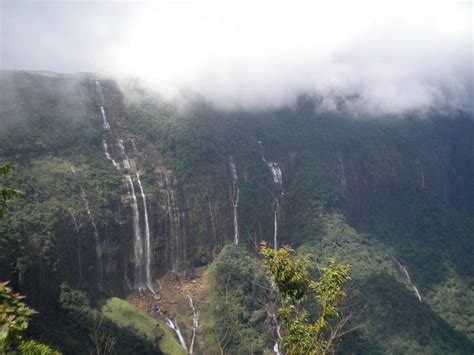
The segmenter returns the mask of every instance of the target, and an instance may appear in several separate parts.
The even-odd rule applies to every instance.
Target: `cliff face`
[[[156,290],[155,280],[169,271],[181,278],[193,277],[193,268],[210,264],[226,243],[237,243],[252,250],[264,239],[272,245],[288,243],[296,247],[310,242],[325,250],[325,233],[335,220],[325,218],[336,213],[345,215],[349,224],[379,243],[420,275],[418,279],[432,295],[435,308],[438,291],[418,260],[443,260],[470,280],[474,273],[468,259],[474,245],[465,236],[474,215],[474,122],[462,113],[424,112],[401,118],[353,119],[342,113],[322,113],[314,107],[296,107],[266,112],[222,112],[199,102],[183,111],[156,98],[145,97],[131,102],[114,81],[85,76],[48,76],[32,73],[4,73],[0,87],[2,131],[0,142],[0,161],[11,160],[17,164],[17,172],[6,182],[25,191],[25,197],[14,205],[0,226],[2,237],[0,271],[43,309],[54,308],[59,283],[66,281],[93,294],[121,295],[133,289]],[[459,227],[452,236],[441,233],[451,223]],[[447,276],[444,269],[434,276],[441,280]],[[439,212],[446,221],[427,215]],[[390,266],[388,273],[397,273],[396,264]]]

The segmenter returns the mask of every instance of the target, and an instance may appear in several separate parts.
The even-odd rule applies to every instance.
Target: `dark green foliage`
[[[275,337],[275,332],[266,325],[271,322],[265,306],[267,302],[268,284],[263,271],[257,260],[244,249],[233,245],[227,245],[221,252],[209,271],[211,280],[209,300],[203,315],[204,319],[208,322],[206,332],[214,352],[218,352],[220,348],[226,353],[242,354],[252,352],[259,352],[271,348]]]
[[[27,329],[31,318],[35,311],[22,302],[25,297],[15,292],[8,286],[8,282],[0,282],[0,352],[3,354],[15,354],[19,350],[21,354],[34,355],[57,355],[61,354],[44,344],[38,343],[34,340],[29,340],[25,339],[25,332]]]
[[[353,267],[351,274],[359,308],[372,307],[373,313],[362,312],[357,328],[342,344],[343,351],[363,353],[432,352],[438,347],[446,353],[469,353],[474,339],[472,238],[474,205],[474,122],[462,112],[439,113],[434,110],[402,117],[354,118],[347,112],[331,113],[319,111],[317,101],[302,97],[295,107],[255,112],[218,110],[202,103],[189,104],[184,110],[152,97],[124,106],[114,83],[103,83],[115,101],[107,109],[121,107],[112,123],[120,127],[124,136],[134,138],[140,150],[139,166],[148,197],[155,256],[154,272],[159,276],[167,270],[166,242],[167,228],[160,172],[165,167],[173,170],[175,191],[186,231],[186,268],[209,263],[224,244],[233,238],[229,193],[232,183],[229,168],[229,155],[234,155],[238,172],[240,245],[252,249],[262,240],[273,240],[273,212],[278,197],[278,244],[290,243],[302,254],[312,254],[311,270],[313,279],[319,277],[316,265],[333,256]],[[102,241],[107,243],[105,289],[112,294],[123,292],[123,272],[130,255],[131,219],[126,200],[126,185],[103,155],[101,119],[87,80],[80,77],[21,72],[5,74],[0,85],[0,161],[14,161],[17,169],[5,179],[5,185],[23,190],[26,194],[10,206],[0,226],[0,274],[9,279],[40,312],[36,334],[48,334],[67,349],[81,349],[79,337],[87,337],[86,325],[72,338],[52,325],[58,318],[60,284],[65,281],[97,298],[95,255],[92,245],[92,227],[80,197],[80,184],[84,188]],[[231,279],[218,277],[213,287],[222,293],[228,281],[237,291],[229,296],[228,309],[234,311],[246,345],[255,350],[270,349],[275,339],[265,307],[251,298],[259,299],[261,292],[251,284],[260,273],[243,251],[226,250],[227,260],[219,265]],[[209,312],[209,324],[231,348],[238,349],[242,341],[240,333],[230,330],[221,300],[215,298],[221,312]],[[273,182],[268,168],[262,161],[258,141],[262,142],[267,160],[278,161],[283,170],[283,191]],[[406,266],[423,299],[421,304],[394,258]],[[215,232],[211,226],[210,210],[215,214]],[[73,216],[78,221],[79,233],[74,230]],[[70,170],[72,164],[79,176],[75,179]],[[401,310],[399,300],[411,306]]]

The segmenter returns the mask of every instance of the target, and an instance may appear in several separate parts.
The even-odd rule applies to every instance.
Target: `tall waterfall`
[[[137,200],[136,196],[133,182],[131,176],[127,175],[126,177],[127,179],[132,199],[131,205],[133,213],[134,244],[134,249],[135,283],[135,287],[139,289],[143,289],[144,287],[143,282],[143,269],[142,265],[143,257],[143,240],[141,235],[140,222],[140,217]]]
[[[135,287],[140,290],[147,288],[153,293],[154,293],[151,280],[151,270],[150,272],[151,260],[150,233],[147,209],[146,198],[138,173],[137,172],[136,177],[143,203],[145,228],[145,241],[143,238],[140,223],[140,213],[139,209],[133,181],[131,175],[126,175],[132,200],[131,205],[133,213],[134,245],[135,282]]]
[[[188,350],[183,336],[178,325],[176,320],[172,321],[171,319],[167,318],[166,319],[167,325],[175,332],[179,341],[181,346],[186,350]]]
[[[238,207],[240,191],[237,185],[237,179],[238,179],[236,166],[235,161],[233,156],[229,156],[229,162],[233,181],[231,193],[231,199],[233,207],[233,215],[234,237],[234,241],[235,245],[238,245],[239,239],[238,213]]]
[[[181,223],[180,209],[179,208],[175,192],[173,188],[170,173],[164,170],[163,177],[165,188],[165,192],[167,196],[167,206],[169,219],[170,235],[170,245],[169,249],[170,251],[171,267],[173,272],[177,272],[181,270],[182,263],[185,259],[186,251],[186,245]]]
[[[398,260],[399,259],[394,258],[400,269],[405,275],[409,284],[410,284],[414,291],[419,301],[422,302],[422,299],[418,289],[412,282],[406,266],[401,264]]]
[[[88,217],[93,228],[94,239],[95,243],[96,265],[99,290],[103,288],[103,270],[102,253],[102,249],[100,240],[96,224],[91,213],[88,201],[86,197],[86,194],[81,184],[79,184],[81,191],[80,196],[84,203]],[[71,171],[77,179],[77,176],[74,168],[71,165]]]
[[[281,168],[277,162],[267,161],[265,157],[263,145],[260,140],[258,143],[261,149],[261,158],[264,163],[268,166],[272,175],[273,181],[280,186],[282,196],[284,194],[283,187],[283,176]],[[278,247],[278,213],[280,205],[279,204],[279,197],[275,197],[274,218],[274,234],[273,241],[275,251]]]
[[[146,284],[148,289],[153,293],[154,292],[151,281],[151,274],[150,270],[151,256],[150,233],[149,223],[148,216],[146,198],[140,179],[138,172],[136,176],[142,199],[143,203],[144,210],[145,230],[145,262]]]
[[[131,202],[133,221],[134,245],[134,278],[135,288],[141,290],[147,288],[154,294],[151,278],[151,240],[146,196],[137,169],[136,162],[127,155],[123,139],[117,137],[117,143],[118,151],[123,158],[122,163],[129,193],[131,197]],[[103,120],[103,129],[110,131],[111,129],[105,110],[105,102],[100,81],[95,81],[95,86],[96,98]],[[136,195],[134,183],[130,171],[134,173],[141,197],[143,205],[143,227],[141,223],[140,209]],[[114,160],[111,155],[104,134],[103,141],[103,145],[106,158],[111,162],[117,170],[122,170],[121,165]],[[135,142],[130,138],[135,153],[137,152]],[[144,228],[145,234],[144,238],[142,231]]]
[[[193,352],[198,325],[199,319],[199,314],[196,309],[194,305],[192,297],[188,295],[188,299],[189,305],[192,311],[192,337],[189,349],[189,354],[193,354]]]

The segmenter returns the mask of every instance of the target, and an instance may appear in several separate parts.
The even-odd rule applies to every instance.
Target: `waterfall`
[[[134,244],[134,253],[135,275],[135,287],[138,289],[143,289],[144,287],[142,283],[143,281],[143,270],[142,266],[143,254],[143,241],[141,233],[140,224],[140,218],[137,200],[133,183],[132,179],[130,175],[125,175],[128,181],[130,194],[131,192],[132,201],[131,205],[133,213]]]
[[[217,244],[217,235],[216,231],[214,215],[213,215],[211,202],[208,198],[208,206],[210,215],[211,225],[213,233],[214,239],[216,242]]]
[[[117,138],[117,144],[119,148],[120,154],[124,155],[126,154],[125,149],[123,142],[123,140],[119,138],[118,140]]]
[[[276,201],[276,205],[274,211],[274,249],[277,250],[278,248],[278,219],[277,212],[279,208],[279,201],[277,197]]]
[[[176,334],[181,345],[186,351],[187,349],[187,347],[184,339],[182,335],[179,327],[176,320],[175,319],[173,323],[172,319],[166,318],[167,325],[172,329],[173,329]]]
[[[268,166],[272,175],[273,181],[280,186],[281,190],[281,195],[285,194],[284,193],[283,188],[283,177],[281,168],[277,162],[267,161],[265,157],[263,144],[259,140],[258,143],[261,149],[261,158],[264,163]],[[278,247],[278,211],[280,206],[278,197],[275,198],[274,219],[274,233],[273,242],[275,251]]]
[[[347,187],[347,183],[345,175],[345,167],[343,158],[342,154],[338,154],[337,159],[337,166],[336,168],[338,177],[342,186],[342,187],[346,188]]]
[[[135,142],[133,138],[129,138],[130,143],[131,141],[132,147],[134,152],[136,153],[138,152]]]
[[[123,140],[119,138],[118,140],[117,138],[117,144],[119,148],[120,154],[124,157],[123,161],[123,165],[125,169],[131,170],[133,171],[137,171],[136,163],[134,159],[130,159],[127,154],[124,145]]]
[[[240,191],[237,185],[237,179],[238,179],[235,161],[233,156],[229,156],[229,161],[232,177],[233,182],[232,187],[231,196],[233,208],[233,215],[234,237],[234,241],[235,245],[238,245],[239,239],[238,215],[238,207]]]
[[[195,306],[194,305],[192,297],[189,294],[188,297],[189,305],[192,310],[192,337],[189,350],[189,354],[193,354],[193,350],[196,336],[197,328],[198,328],[199,314],[196,310]]]
[[[422,302],[422,299],[418,289],[412,282],[406,266],[402,265],[396,258],[394,258],[398,265],[400,269],[405,275],[409,284],[410,284],[414,291],[419,301]]]
[[[133,221],[134,245],[134,278],[135,288],[142,290],[147,288],[154,294],[151,278],[151,240],[146,196],[137,169],[136,160],[128,158],[123,139],[117,138],[118,151],[123,158],[122,163],[124,169],[134,172],[143,204],[143,216],[145,236],[143,239],[140,217],[140,212],[139,208],[133,180],[131,175],[125,175],[127,182],[127,187],[131,198],[131,202]],[[103,120],[103,126],[105,130],[110,130],[111,128],[108,122],[104,107],[105,103],[101,85],[99,81],[95,81],[96,98]],[[103,137],[103,145],[106,158],[111,162],[117,170],[121,170],[121,165],[114,160],[110,155],[105,137]],[[134,151],[137,152],[135,142],[130,137]]]
[[[85,192],[81,184],[79,184],[81,191],[80,196],[84,203],[88,217],[93,228],[95,245],[96,263],[99,290],[100,288],[102,291],[103,281],[103,269],[102,254],[102,250],[99,236],[98,232],[97,227],[93,218]],[[71,171],[77,179],[77,176],[74,168],[71,165]]]
[[[181,223],[180,212],[174,190],[173,190],[169,172],[165,170],[164,175],[164,179],[167,197],[168,217],[169,215],[170,224],[171,246],[170,245],[172,271],[177,272],[180,270],[182,262],[184,261],[186,252],[185,249],[186,247],[183,233],[181,229]]]
[[[105,155],[107,160],[111,161],[114,167],[118,170],[120,170],[120,164],[117,163],[111,156],[108,150],[108,146],[105,140],[105,138],[103,138],[103,146]]]
[[[151,258],[150,234],[148,215],[147,210],[146,198],[140,179],[138,172],[136,176],[141,195],[143,202],[144,209],[145,231],[145,261],[146,283],[147,287],[153,294],[154,292],[151,282],[150,262]]]
[[[82,282],[82,261],[81,248],[81,244],[79,228],[77,221],[73,213],[70,213],[72,218],[73,223],[77,238],[77,250],[78,264],[79,284],[83,283]],[[75,173],[74,169],[71,166],[72,171]]]
[[[95,81],[96,91],[96,96],[101,114],[103,121],[103,128],[106,130],[110,130],[110,126],[107,120],[104,107],[104,99],[101,85],[99,81]]]
[[[262,144],[261,141],[258,141],[259,145],[261,148],[262,153],[261,157],[263,162],[268,166],[270,170],[272,175],[273,181],[281,186],[283,185],[283,180],[282,171],[278,163],[277,162],[267,161],[264,154],[264,149]]]
[[[103,120],[103,128],[106,130],[110,130],[110,125],[107,120],[105,112],[104,106],[100,106],[100,109]]]

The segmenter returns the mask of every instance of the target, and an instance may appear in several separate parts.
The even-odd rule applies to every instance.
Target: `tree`
[[[13,200],[23,194],[21,191],[14,189],[4,187],[0,187],[0,219],[2,218],[6,209]],[[4,163],[0,165],[0,176],[5,178],[8,174],[14,167],[13,163],[9,162]]]
[[[311,279],[309,269],[310,259],[306,257],[299,259],[295,257],[293,248],[286,246],[276,251],[263,243],[260,250],[263,262],[268,271],[271,282],[276,294],[280,324],[280,331],[285,349],[291,354],[322,354],[333,353],[335,342],[343,333],[343,329],[349,320],[344,318],[337,321],[340,306],[346,295],[343,286],[351,279],[348,273],[350,266],[337,263],[336,259],[330,258],[327,266],[319,268],[319,280]],[[311,314],[306,303],[310,296],[314,297],[318,310],[318,315]]]
[[[17,293],[13,293],[12,289],[8,286],[8,282],[0,282],[0,354],[13,354],[15,349],[19,349],[21,354],[36,355],[59,355],[60,353],[50,348],[46,345],[38,343],[33,340],[23,340],[24,331],[28,328],[28,323],[32,315],[36,312],[21,301],[25,297]]]
[[[23,335],[28,326],[28,323],[32,315],[36,312],[21,301],[25,296],[13,292],[7,282],[0,282],[0,354],[11,354],[18,353],[14,350],[19,350],[21,354],[34,355],[59,355],[60,353],[50,348],[44,344],[38,343],[34,340],[24,340]],[[0,219],[3,218],[6,209],[13,200],[23,194],[21,191],[4,187],[0,187]],[[10,171],[15,167],[10,161],[0,165],[0,176],[5,178]]]

